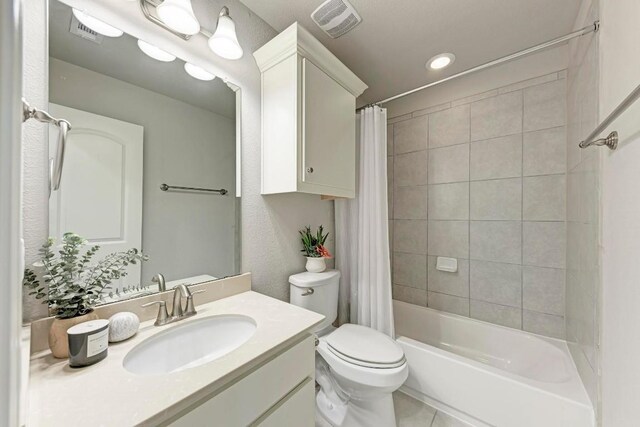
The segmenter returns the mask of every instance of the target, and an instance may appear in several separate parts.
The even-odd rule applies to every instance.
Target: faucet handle
[[[190,293],[187,298],[187,303],[185,315],[187,316],[191,316],[197,314],[197,312],[194,305],[193,299],[193,295],[206,292],[205,290],[197,290]]]
[[[141,307],[148,307],[157,303],[159,306],[157,317],[154,325],[159,326],[163,325],[168,323],[169,317],[166,306],[166,302],[162,300],[154,301],[141,305]]]

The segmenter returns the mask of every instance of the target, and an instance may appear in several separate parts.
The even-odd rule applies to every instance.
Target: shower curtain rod
[[[368,106],[381,105],[417,92],[443,83],[451,80],[483,70],[522,57],[526,56],[531,54],[566,42],[574,38],[582,36],[599,30],[599,21],[596,21],[592,24],[584,27],[568,34],[529,48],[474,67],[442,79],[419,87],[391,97],[366,105],[355,110],[357,111],[362,110]]]

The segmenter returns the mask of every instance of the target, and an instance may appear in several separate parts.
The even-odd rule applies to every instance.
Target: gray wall
[[[143,206],[142,249],[152,258],[142,267],[142,283],[149,283],[152,276],[160,271],[169,281],[201,274],[210,274],[218,278],[236,273],[239,266],[235,266],[236,236],[235,159],[235,120],[60,60],[50,58],[50,102],[144,126]],[[228,189],[229,194],[225,196],[163,192],[158,188],[162,184]]]
[[[565,231],[565,108],[566,72],[559,71],[418,111],[389,120],[388,135],[390,202],[390,216],[393,228],[392,235],[394,298],[412,303],[554,337],[564,337]],[[435,270],[436,255],[458,258],[458,273],[446,273]]]

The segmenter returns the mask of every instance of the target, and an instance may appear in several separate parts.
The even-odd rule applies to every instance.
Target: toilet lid
[[[349,324],[344,324],[326,337],[326,341],[331,351],[337,356],[349,362],[362,366],[387,368],[401,365],[405,362],[404,354],[401,348],[393,339],[386,335],[370,328],[364,326]]]

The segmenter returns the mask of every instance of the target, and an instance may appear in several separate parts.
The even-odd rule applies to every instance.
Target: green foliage
[[[321,224],[314,235],[311,231],[310,226],[306,226],[303,230],[299,230],[303,247],[304,248],[300,251],[304,253],[306,257],[324,257],[324,245],[329,233],[323,234],[323,227]]]
[[[149,259],[136,249],[109,254],[92,266],[91,261],[100,248],[99,246],[92,246],[81,255],[81,248],[87,243],[85,239],[74,233],[65,233],[62,240],[62,245],[56,254],[53,248],[55,242],[51,237],[45,242],[39,252],[44,273],[42,277],[44,284],[40,283],[36,274],[33,270],[25,269],[23,281],[23,285],[30,290],[29,294],[49,305],[51,311],[59,318],[70,318],[80,316],[90,312],[99,300],[102,292],[108,290],[112,281],[127,275],[127,267]]]

